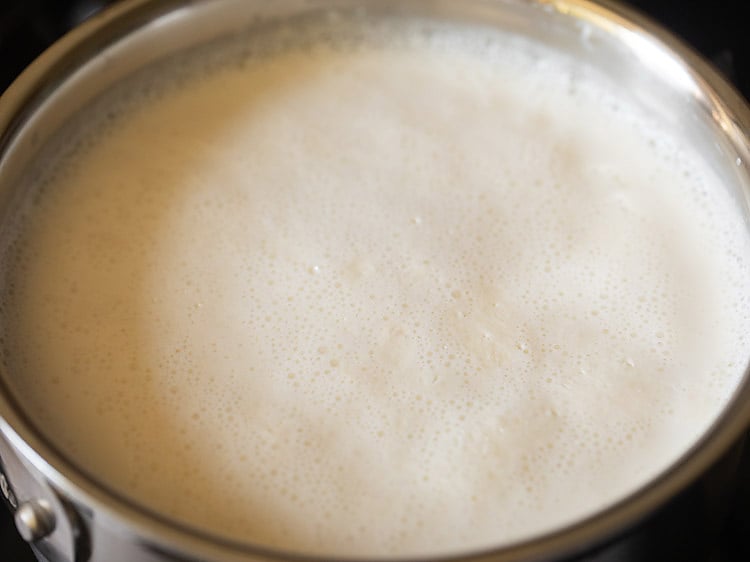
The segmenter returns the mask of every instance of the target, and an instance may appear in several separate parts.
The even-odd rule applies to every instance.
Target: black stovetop
[[[665,25],[692,45],[726,74],[746,97],[750,100],[750,34],[746,19],[739,13],[748,0],[631,0],[631,4]],[[0,0],[0,93],[46,47],[70,28],[114,0]],[[750,447],[746,447],[740,474],[744,475],[730,507],[729,515],[723,526],[721,538],[709,548],[712,553],[707,562],[750,562]],[[10,515],[0,505],[0,562],[31,562],[35,560],[29,549],[17,536]]]

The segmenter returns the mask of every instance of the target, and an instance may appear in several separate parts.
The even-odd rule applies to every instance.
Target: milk
[[[149,509],[214,534],[276,548],[327,555],[435,555],[496,546],[557,529],[620,500],[670,465],[700,437],[723,408],[744,373],[748,350],[749,242],[739,211],[707,164],[603,75],[537,45],[495,32],[416,22],[390,32],[360,23],[359,41],[328,38],[258,56],[234,54],[184,73],[172,86],[162,70],[132,80],[81,119],[80,130],[37,187],[42,192],[20,223],[3,306],[6,356],[16,390],[48,437],[88,473]]]

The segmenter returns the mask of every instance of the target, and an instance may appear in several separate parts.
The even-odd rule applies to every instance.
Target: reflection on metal
[[[55,530],[55,517],[51,507],[47,501],[43,500],[31,500],[21,504],[15,512],[15,521],[18,532],[25,541],[30,542],[35,542],[48,536]]]

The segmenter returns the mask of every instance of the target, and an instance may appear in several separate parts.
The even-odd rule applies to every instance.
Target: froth
[[[434,25],[429,33],[402,31],[398,43],[327,41],[212,65],[210,71],[132,102],[132,97],[107,98],[122,114],[59,162],[25,218],[4,304],[7,358],[17,390],[53,439],[98,478],[154,509],[213,532],[276,547],[329,554],[434,554],[496,545],[549,530],[620,499],[675,460],[712,422],[743,374],[748,348],[748,239],[740,216],[708,167],[594,71],[515,37]]]

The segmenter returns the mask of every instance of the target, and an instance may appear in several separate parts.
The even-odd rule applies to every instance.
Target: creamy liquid
[[[414,25],[393,40],[327,41],[229,60],[155,90],[144,76],[111,101],[110,113],[59,158],[21,224],[3,306],[6,360],[16,388],[48,436],[92,475],[147,507],[213,533],[280,548],[329,554],[436,554],[504,544],[570,523],[620,499],[668,466],[707,429],[742,377],[748,352],[749,243],[738,210],[707,166],[601,75],[532,44],[496,33]]]

